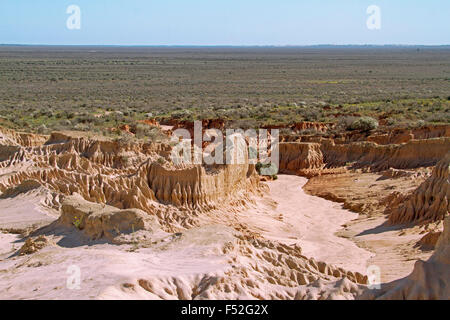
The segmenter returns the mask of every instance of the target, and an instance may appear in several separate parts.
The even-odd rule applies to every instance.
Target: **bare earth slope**
[[[304,233],[308,238],[298,244],[286,244],[288,238],[293,238],[296,225],[287,224],[288,228],[276,234],[276,227],[271,230],[277,239],[250,238],[223,224],[206,225],[174,234],[163,232],[156,219],[151,220],[137,210],[118,210],[111,207],[86,202],[79,196],[71,196],[64,201],[62,214],[58,221],[36,231],[30,237],[36,241],[44,234],[48,242],[45,246],[29,255],[19,255],[13,251],[23,242],[14,237],[2,239],[2,245],[11,249],[0,257],[0,265],[3,275],[0,284],[2,291],[1,298],[48,298],[52,299],[107,298],[122,299],[133,298],[156,299],[234,299],[238,298],[253,299],[292,299],[296,296],[298,286],[312,283],[319,279],[333,282],[345,275],[353,284],[366,282],[362,274],[345,271],[340,265],[350,268],[361,266],[368,255],[350,241],[338,238],[326,229],[315,228]],[[72,290],[67,287],[67,268],[74,265],[82,272],[80,290]],[[322,206],[315,210],[316,219],[299,213],[297,223],[306,219],[310,222],[319,221],[334,205],[317,197]],[[335,217],[327,224],[331,231],[339,228],[339,223],[350,218],[351,214],[335,207]],[[315,240],[324,241],[325,245],[334,241],[338,242],[324,252],[313,245]],[[80,225],[80,231],[70,224],[73,216],[82,217],[85,225]],[[279,199],[294,202],[282,189],[274,193]],[[329,258],[335,265],[318,261],[322,258]],[[303,254],[300,245],[308,247],[307,257]],[[287,217],[290,222],[294,211],[287,210]],[[261,227],[252,225],[252,219],[248,219],[249,228]],[[347,250],[346,257],[341,257],[342,250]],[[359,259],[348,261],[347,256]],[[313,198],[305,203],[315,203]],[[114,219],[116,227],[110,227]],[[313,235],[318,229],[321,235]]]
[[[129,299],[344,299],[389,297],[394,299],[407,298],[448,298],[448,222],[434,252],[417,246],[426,235],[440,232],[443,218],[448,214],[448,162],[446,156],[450,140],[439,135],[429,139],[410,140],[400,144],[383,144],[314,138],[315,142],[296,142],[281,144],[281,171],[294,175],[279,175],[277,181],[262,182],[246,155],[244,164],[203,166],[174,164],[169,157],[172,147],[167,144],[118,141],[71,132],[56,132],[48,136],[21,134],[1,129],[0,204],[4,210],[0,211],[0,298],[25,299]],[[407,224],[389,223],[389,212],[410,212],[399,210],[403,199],[408,199],[420,217],[438,217],[434,219],[415,219]],[[367,267],[375,265],[381,268],[382,292],[367,291]],[[414,262],[419,258],[425,260],[432,256],[427,262]]]
[[[15,212],[0,214],[0,223],[18,220],[22,211],[33,215],[33,225],[17,224],[16,234],[5,228],[1,238],[0,273],[1,298],[21,299],[26,298],[75,299],[90,298],[201,299],[294,299],[299,286],[312,284],[319,280],[334,282],[344,277],[354,285],[347,293],[349,299],[356,294],[356,285],[366,283],[365,260],[371,255],[350,241],[334,235],[342,223],[352,219],[355,215],[326,200],[304,195],[301,187],[307,180],[293,176],[281,176],[279,181],[262,184],[250,164],[211,167],[193,166],[175,166],[166,159],[162,164],[158,157],[167,156],[168,146],[138,144],[126,144],[69,133],[55,133],[33,146],[23,146],[11,132],[3,132],[9,139],[5,144],[17,147],[0,166],[4,174],[0,179],[1,201],[24,200]],[[299,211],[296,206],[300,201],[305,206]],[[79,274],[79,282],[73,277]],[[327,217],[325,226],[321,221]]]
[[[426,261],[419,260],[415,264],[413,272],[408,276],[402,279],[389,283],[383,285],[381,289],[377,290],[368,290],[359,298],[364,299],[381,299],[385,300],[412,299],[423,299],[421,300],[433,299],[450,300],[450,216],[445,221],[444,231],[441,236],[436,247],[435,253]]]

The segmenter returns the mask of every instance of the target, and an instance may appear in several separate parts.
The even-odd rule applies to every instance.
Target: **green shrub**
[[[426,120],[429,122],[436,123],[450,123],[450,113],[446,112],[436,112],[428,116]]]
[[[128,133],[121,133],[121,135],[114,140],[120,145],[123,146],[128,145],[134,141],[134,136]]]
[[[337,129],[342,130],[349,130],[350,127],[353,122],[356,121],[357,118],[352,116],[343,116],[345,117],[340,117],[337,123]]]
[[[79,219],[76,215],[74,218],[73,224],[76,228],[80,230],[81,229],[82,219],[83,221],[83,217],[82,215]]]
[[[347,127],[347,130],[356,130],[366,132],[376,129],[379,125],[378,121],[376,119],[369,117],[361,117],[354,121],[353,121],[349,127]]]
[[[278,172],[278,170],[277,166],[271,163],[266,163],[266,164],[259,162],[255,165],[255,168],[258,174],[267,176],[268,175],[272,176],[273,178],[277,175],[274,173]]]
[[[299,110],[300,115],[301,114],[305,121],[309,121],[313,122],[321,120],[323,117],[323,111],[318,109],[314,109],[310,108],[312,109],[303,109]]]
[[[135,130],[136,138],[146,140],[152,142],[158,142],[163,141],[167,139],[167,136],[163,133],[159,127],[151,126],[150,126],[146,124],[138,123]]]
[[[37,129],[37,131],[39,134],[43,134],[47,133],[48,129],[45,125],[46,124],[44,124],[40,125]]]
[[[163,157],[159,157],[157,160],[157,163],[161,165],[163,165],[167,162],[166,161]]]
[[[389,126],[393,126],[397,124],[397,120],[393,118],[389,118],[386,120],[386,124]]]

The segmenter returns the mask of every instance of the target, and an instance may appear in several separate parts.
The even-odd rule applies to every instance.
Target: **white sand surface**
[[[131,245],[96,244],[92,245],[76,245],[78,234],[72,233],[66,235],[73,241],[65,241],[71,245],[67,247],[51,245],[32,255],[20,256],[12,256],[11,249],[14,245],[17,249],[17,237],[0,234],[0,289],[0,299],[159,299],[163,298],[170,299],[177,295],[176,291],[165,293],[164,284],[172,281],[176,277],[177,281],[196,282],[209,273],[219,274],[230,268],[226,263],[227,256],[221,255],[220,247],[231,238],[232,231],[222,226],[209,226],[186,234],[181,240],[167,240],[152,248],[142,248],[136,251],[130,251]],[[139,286],[140,279],[147,279],[162,287],[158,296]],[[133,290],[123,290],[123,284],[133,283]],[[79,269],[79,282],[74,278],[78,272],[73,267]],[[78,282],[80,287],[75,286]]]
[[[20,194],[12,198],[6,198],[0,199],[0,229],[7,229],[22,230],[34,226],[41,226],[50,223],[58,218],[58,214],[56,211],[45,208],[42,205],[46,196],[47,191],[43,188],[39,188],[29,192]]]
[[[365,273],[367,268],[367,262],[374,254],[358,247],[353,241],[339,237],[335,233],[342,229],[343,224],[357,218],[358,214],[342,209],[342,205],[318,197],[307,195],[301,187],[307,182],[307,178],[289,175],[279,175],[277,180],[268,182],[270,189],[270,193],[257,202],[256,208],[249,210],[238,215],[241,221],[250,225],[254,225],[266,238],[276,240],[288,244],[297,244],[302,248],[304,256],[313,257],[317,260],[331,263],[349,270]]]

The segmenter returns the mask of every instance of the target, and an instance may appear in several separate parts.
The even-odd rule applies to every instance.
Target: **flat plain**
[[[6,126],[35,129],[44,123],[48,127],[75,127],[79,122],[90,124],[89,130],[100,125],[88,115],[108,110],[124,112],[124,118],[115,122],[128,123],[131,119],[144,118],[149,112],[155,117],[167,117],[183,119],[206,118],[217,118],[237,121],[236,125],[255,125],[281,123],[293,121],[332,121],[343,115],[359,114],[371,116],[388,113],[392,123],[404,123],[422,120],[428,122],[449,122],[450,68],[450,47],[265,47],[259,48],[215,47],[69,47],[0,46],[0,113]],[[63,122],[67,117],[72,123]]]

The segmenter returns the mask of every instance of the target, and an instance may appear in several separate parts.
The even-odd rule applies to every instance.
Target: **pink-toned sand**
[[[256,208],[239,214],[242,220],[249,224],[256,226],[267,238],[277,240],[289,244],[297,243],[302,249],[304,254],[317,260],[329,262],[347,269],[365,273],[367,266],[367,260],[371,258],[373,254],[356,246],[351,240],[340,237],[334,234],[342,229],[342,225],[351,220],[357,218],[358,214],[342,209],[340,204],[306,194],[302,188],[307,181],[306,178],[288,175],[279,175],[277,180],[269,182],[270,193],[258,202]]]
[[[184,282],[187,288],[207,274],[224,275],[233,267],[230,258],[221,251],[225,243],[234,241],[232,228],[219,224],[190,230],[185,233],[182,241],[173,241],[168,234],[161,232],[158,236],[161,243],[155,247],[134,249],[129,245],[116,245],[105,243],[83,244],[77,231],[66,234],[56,234],[51,238],[52,243],[40,251],[31,255],[22,256],[14,255],[23,243],[17,235],[2,234],[0,238],[0,271],[2,275],[0,279],[0,299],[84,299],[107,298],[121,299],[132,298],[145,298],[149,299],[164,298],[171,299],[177,294],[167,289],[176,282],[177,290],[182,290]],[[356,217],[354,213],[341,209],[339,205],[323,199],[307,195],[301,189],[307,180],[301,177],[280,175],[277,181],[269,182],[270,192],[257,200],[251,208],[235,214],[236,220],[263,234],[265,238],[291,245],[296,244],[302,247],[304,255],[351,270],[365,273],[367,260],[371,257],[370,253],[357,247],[351,240],[340,238],[334,234],[341,228],[342,224]],[[41,201],[42,196],[39,192],[33,191],[18,198],[27,199],[16,206],[11,205],[12,199],[1,199],[0,204],[4,209],[0,216],[1,223],[11,221],[12,216],[19,217],[17,210],[22,211],[29,221],[40,220],[36,207]],[[68,289],[67,280],[73,275],[69,268],[72,264],[80,269],[80,289]],[[138,285],[140,279],[156,279],[160,289],[155,289],[158,295],[152,293]],[[243,264],[250,263],[248,259],[239,259],[235,262]],[[41,214],[42,218],[46,220],[49,216]]]
[[[174,241],[165,233],[159,234],[160,244],[150,248],[140,248],[135,251],[131,245],[116,245],[105,243],[83,244],[77,231],[67,234],[54,235],[52,243],[40,251],[30,256],[13,255],[23,243],[16,235],[6,234],[0,235],[0,289],[0,299],[84,299],[107,298],[121,299],[134,298],[159,299],[164,298],[171,299],[180,294],[178,291],[200,281],[205,275],[224,276],[234,267],[228,256],[221,251],[225,243],[234,241],[232,228],[220,224],[190,230],[185,233],[182,241]],[[351,270],[365,273],[367,261],[372,255],[368,252],[359,248],[350,240],[341,238],[335,235],[342,225],[358,215],[340,208],[338,204],[305,194],[302,189],[307,180],[301,177],[281,175],[277,181],[269,182],[270,192],[257,200],[251,208],[235,214],[236,220],[261,233],[265,238],[279,241],[286,244],[296,244],[302,247],[304,255]],[[69,268],[72,264],[80,269],[80,289],[69,289],[66,283],[74,273]],[[154,279],[157,295],[141,287],[139,279]],[[35,194],[35,205],[32,192],[21,205],[30,204],[30,211],[41,200],[39,194]],[[12,215],[17,216],[17,209],[10,206],[10,209],[4,210],[0,218],[6,221],[10,220]],[[234,263],[247,264],[250,260],[238,258]],[[5,205],[12,200],[2,199]]]

